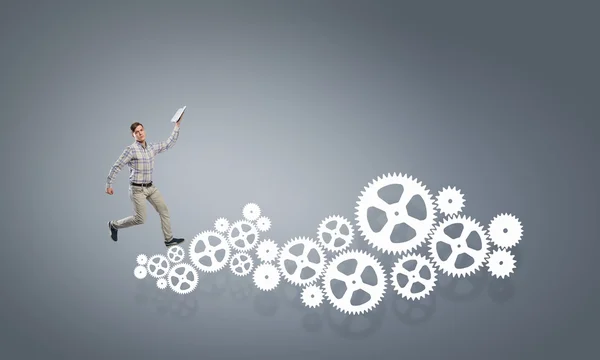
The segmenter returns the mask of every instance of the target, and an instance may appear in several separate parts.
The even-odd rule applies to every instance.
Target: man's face
[[[138,125],[133,133],[133,135],[138,142],[144,142],[146,137],[145,131],[142,125]]]

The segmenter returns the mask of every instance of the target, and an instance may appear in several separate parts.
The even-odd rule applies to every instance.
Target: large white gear
[[[474,274],[480,268],[485,265],[490,249],[491,245],[487,234],[481,225],[476,220],[461,214],[449,217],[445,219],[435,227],[429,241],[429,254],[435,265],[446,274],[455,277],[461,277]],[[462,231],[459,237],[454,239],[445,233],[446,228],[453,225],[462,225]],[[472,264],[462,268],[456,267],[456,261],[461,254],[466,254],[473,260]],[[474,231],[479,236],[481,243],[480,248],[473,248],[468,245],[467,240]],[[451,250],[451,254],[445,260],[439,256],[438,245],[443,244]]]
[[[489,272],[496,278],[502,278],[507,277],[512,274],[516,266],[516,261],[514,257],[509,250],[500,249],[491,253],[488,259],[488,264],[487,264]]]
[[[146,267],[139,265],[135,267],[134,272],[134,276],[138,279],[143,279],[147,276],[148,272],[146,268]]]
[[[249,203],[244,206],[244,207],[242,211],[243,216],[246,220],[250,221],[254,221],[258,219],[259,218],[261,214],[261,210],[259,206],[257,204],[253,203]]]
[[[236,275],[241,276],[245,276],[249,274],[253,269],[254,265],[252,257],[247,253],[238,253],[233,256],[230,262],[230,268],[232,272]]]
[[[170,288],[176,293],[184,295],[192,292],[197,286],[199,278],[197,271],[189,264],[185,263],[178,263],[172,267],[167,276],[167,280]],[[190,280],[189,274],[193,275],[193,279]]]
[[[228,230],[230,225],[229,221],[225,218],[223,217],[221,217],[217,219],[214,224],[214,228],[217,232],[222,233],[226,233]]]
[[[513,215],[504,213],[495,216],[491,221],[488,227],[488,231],[490,238],[490,240],[500,248],[505,249],[511,248],[519,243],[523,233],[523,229],[520,220]]]
[[[425,243],[435,223],[437,209],[433,198],[428,189],[418,180],[406,175],[395,173],[381,176],[366,186],[359,197],[356,208],[356,217],[358,229],[370,245],[383,252],[393,254],[409,253],[421,245]],[[401,185],[403,189],[402,195],[398,202],[389,204],[380,197],[379,190],[392,185]],[[408,215],[407,206],[414,196],[420,196],[425,205],[426,217],[422,220]],[[394,242],[391,238],[396,226],[403,223],[411,227],[415,231],[415,236],[409,240],[402,242]],[[374,231],[369,222],[368,214],[370,208],[375,208],[385,212],[386,222],[382,229],[378,232]]]
[[[266,263],[270,263],[276,260],[279,254],[279,247],[273,240],[267,239],[262,241],[261,241],[257,247],[256,252],[258,258],[261,262]]]
[[[343,217],[335,215],[336,216],[329,216],[323,220],[319,226],[317,235],[320,242],[325,249],[334,253],[346,250],[352,243],[354,236],[354,230],[350,221]]]
[[[279,285],[280,281],[280,275],[275,265],[267,263],[265,263],[257,266],[253,274],[253,282],[257,288],[263,291],[270,291],[274,289]]]
[[[166,288],[168,284],[166,279],[164,278],[158,278],[156,282],[157,288],[161,289],[162,290],[166,289]]]
[[[364,251],[358,250],[348,250],[339,254],[329,262],[323,276],[323,281],[322,285],[325,296],[332,305],[340,311],[353,315],[365,313],[375,308],[381,301],[385,294],[388,280],[383,266],[374,256]],[[361,304],[352,304],[352,297],[357,290],[361,290],[369,294],[369,300]],[[343,295],[339,298],[333,293],[332,282],[345,282],[345,290]],[[364,274],[368,268],[372,269],[376,277],[374,286],[370,281],[366,284]],[[344,270],[340,270],[340,265],[349,263],[355,265],[354,270],[351,275]]]
[[[147,264],[148,258],[145,254],[141,254],[137,256],[136,260],[137,264],[143,266]]]
[[[297,286],[305,286],[310,285],[318,280],[323,273],[327,261],[325,251],[318,242],[307,237],[296,237],[287,242],[282,248],[279,255],[278,260],[279,269],[283,277],[290,283]],[[302,274],[305,269],[310,269],[313,273],[303,279]],[[292,252],[299,248],[303,250],[297,255]],[[288,265],[293,265],[292,269],[288,271]],[[315,255],[318,257],[317,262],[313,261]]]
[[[224,235],[214,231],[205,231],[195,236],[190,244],[189,252],[189,257],[191,262],[198,270],[209,273],[217,272],[226,266],[231,256],[231,249]],[[202,249],[198,252],[195,251],[199,243],[202,243]],[[215,239],[219,241],[215,244]],[[205,263],[209,260],[209,264]]]
[[[443,215],[450,216],[459,214],[464,206],[465,201],[464,196],[457,187],[444,187],[438,194],[436,198],[436,203],[438,208]]]
[[[228,240],[231,247],[236,250],[242,252],[248,251],[252,249],[258,244],[259,240],[259,232],[255,226],[251,221],[240,220],[233,223],[230,228],[228,232]]]
[[[271,227],[271,222],[269,218],[265,216],[260,216],[256,221],[256,226],[259,231],[264,232],[268,231]]]
[[[424,298],[431,293],[437,282],[437,276],[434,264],[424,256],[416,254],[412,254],[401,257],[394,265],[391,272],[390,277],[391,282],[397,294],[408,300],[416,300]],[[413,285],[418,284],[422,285],[422,289],[413,293]],[[402,285],[399,281],[399,275],[406,277],[406,283]],[[423,277],[422,273],[425,268],[428,273],[428,277]],[[411,265],[407,270],[407,265]],[[414,262],[414,268],[412,265]]]
[[[315,285],[311,285],[302,289],[301,299],[305,306],[312,308],[318,307],[322,304],[324,297],[322,289]]]
[[[176,245],[178,246],[173,246],[168,249],[167,257],[168,257],[171,262],[176,263],[180,262],[184,259],[185,255],[185,251],[182,246]]]
[[[163,255],[158,254],[151,257],[148,261],[146,265],[148,272],[152,277],[157,278],[165,276],[169,272],[170,266],[169,260]]]

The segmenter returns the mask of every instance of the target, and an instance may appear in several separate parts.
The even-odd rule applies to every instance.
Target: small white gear
[[[336,216],[330,216],[324,219],[319,226],[317,236],[318,234],[318,239],[325,249],[334,253],[346,250],[352,243],[354,236],[354,230],[350,221],[343,217],[335,215]]]
[[[301,299],[305,306],[310,307],[308,308],[313,308],[317,307],[321,305],[324,297],[323,292],[317,285],[311,285],[302,289]]]
[[[323,276],[323,288],[325,296],[332,305],[339,310],[348,314],[363,314],[375,308],[381,301],[385,294],[388,279],[386,277],[385,269],[377,259],[372,255],[364,251],[358,250],[348,250],[334,257],[328,265]],[[353,296],[356,291],[361,291],[369,294],[369,299],[365,302],[361,304],[353,304]],[[332,285],[341,282],[345,284],[343,296],[339,297],[334,294]],[[375,275],[375,285],[371,279],[365,283],[366,277],[363,276],[367,270]],[[352,273],[348,275],[348,269],[345,268],[346,264],[354,265]],[[344,269],[340,271],[340,264]]]
[[[196,288],[199,279],[197,271],[189,264],[185,263],[179,263],[172,267],[167,276],[167,280],[170,288],[175,292],[182,295],[190,293]],[[190,275],[192,275],[192,279],[190,279]]]
[[[281,250],[278,259],[279,265],[279,269],[283,277],[290,283],[297,286],[305,286],[310,285],[319,279],[323,273],[327,261],[325,251],[317,241],[307,237],[296,237],[287,242]],[[312,273],[303,278],[303,270],[308,270]],[[298,254],[295,253],[297,249],[301,249]]]
[[[136,260],[137,264],[143,266],[147,264],[148,259],[146,255],[145,254],[141,254],[137,256]]]
[[[157,287],[158,288],[162,290],[166,289],[166,288],[168,284],[166,279],[164,278],[159,278],[156,283]]]
[[[230,268],[232,272],[236,275],[241,276],[245,276],[249,274],[253,269],[254,265],[252,257],[247,253],[238,253],[232,257],[230,264]]]
[[[180,262],[184,259],[185,255],[185,251],[182,246],[176,245],[178,246],[173,246],[168,249],[167,257],[168,257],[171,262],[176,263]]]
[[[356,208],[356,217],[358,229],[370,245],[383,252],[393,254],[409,253],[421,245],[425,243],[435,223],[437,208],[430,192],[421,182],[411,176],[395,173],[381,176],[366,186],[359,197]],[[426,213],[425,218],[421,219],[411,216],[408,212],[407,206],[414,196],[419,196],[423,201]],[[394,242],[391,237],[399,224],[405,224],[412,228],[415,234],[411,239],[403,242]],[[402,193],[398,201],[390,204],[380,197],[380,190],[390,186],[398,186],[402,186]],[[380,231],[375,231],[372,227],[368,216],[372,208],[385,212],[386,223]]]
[[[279,248],[277,244],[273,241],[269,239],[261,241],[257,247],[256,252],[257,256],[260,261],[264,263],[268,263],[272,262],[276,260],[279,254]]]
[[[138,279],[143,279],[147,276],[148,272],[146,268],[146,267],[139,265],[140,266],[136,266],[134,270],[134,276]]]
[[[249,221],[253,221],[257,220],[260,216],[261,214],[261,210],[259,206],[257,204],[253,203],[249,203],[244,206],[242,213],[245,219]]]
[[[169,272],[170,266],[169,260],[163,255],[158,254],[151,257],[148,261],[146,265],[148,272],[152,277],[157,278],[165,276]]]
[[[257,229],[253,223],[249,221],[239,220],[232,224],[229,230],[228,235],[228,240],[231,247],[236,250],[241,252],[245,252],[251,250],[258,244],[259,240],[259,233]]]
[[[488,236],[481,225],[476,220],[461,214],[449,217],[445,219],[435,227],[429,241],[429,253],[434,264],[446,274],[455,277],[461,277],[471,275],[484,265],[485,265],[491,246]],[[461,226],[462,230],[460,236],[455,239],[446,234],[445,230],[450,226],[456,225]],[[474,261],[469,265],[464,267],[458,268],[456,264],[458,257],[463,254],[467,255]],[[472,233],[476,233],[480,240],[480,245],[473,249],[467,241]],[[452,251],[448,258],[442,259],[439,253],[440,247],[444,247]]]
[[[398,295],[408,300],[416,300],[424,298],[431,293],[436,284],[437,278],[435,266],[431,261],[422,255],[414,254],[410,254],[399,259],[394,265],[390,274],[391,282]],[[413,285],[420,284],[422,288],[413,293]],[[407,282],[402,286],[399,280],[400,275]],[[426,278],[422,273],[425,268],[428,273]],[[407,269],[407,264],[410,267]],[[414,267],[412,266],[414,262]]]
[[[253,282],[257,288],[263,291],[270,291],[274,289],[279,285],[280,281],[280,275],[275,265],[267,263],[265,263],[257,266],[253,274]]]
[[[260,216],[256,221],[256,226],[259,231],[264,232],[268,231],[271,227],[271,222],[269,218],[265,216]]]
[[[489,257],[487,266],[489,271],[494,277],[501,278],[507,277],[512,274],[516,266],[516,261],[513,255],[508,250],[500,249],[491,253]]]
[[[215,230],[220,233],[226,233],[228,230],[230,225],[229,221],[225,218],[224,217],[220,217],[215,221],[214,226]]]
[[[461,212],[465,202],[464,195],[455,187],[444,187],[438,194],[436,198],[437,207],[443,215],[449,216],[456,215]]]
[[[190,244],[189,252],[189,257],[191,262],[198,270],[209,273],[217,272],[226,266],[231,256],[231,249],[224,235],[214,231],[205,231],[196,235]],[[201,249],[197,250],[198,246]]]
[[[523,229],[520,220],[513,215],[504,213],[495,216],[491,221],[488,227],[488,231],[490,238],[490,240],[500,248],[505,249],[511,248],[519,243],[522,237]]]

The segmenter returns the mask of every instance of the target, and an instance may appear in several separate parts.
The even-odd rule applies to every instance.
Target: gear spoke
[[[389,213],[393,211],[393,207],[380,197],[378,195],[372,200],[374,200],[371,206],[383,211],[389,216]]]

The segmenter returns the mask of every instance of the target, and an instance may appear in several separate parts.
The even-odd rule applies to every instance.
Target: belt
[[[144,184],[134,183],[133,182],[129,184],[132,184],[130,185],[144,187],[148,187],[152,186],[152,182]]]

